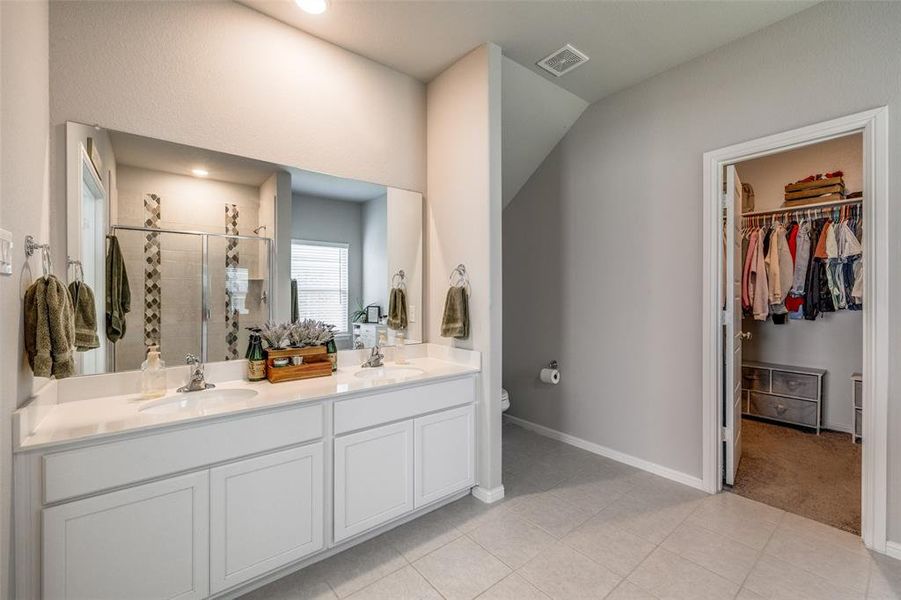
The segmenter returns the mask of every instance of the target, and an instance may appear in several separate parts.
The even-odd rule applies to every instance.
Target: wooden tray
[[[332,365],[325,346],[317,346],[315,347],[292,348],[277,350],[266,350],[266,363],[267,379],[272,383],[299,380],[310,378],[330,376],[332,372]],[[299,365],[291,365],[280,367],[274,367],[274,360],[280,358],[290,358],[296,356],[303,356],[303,363]]]
[[[822,187],[834,185],[844,185],[843,178],[841,177],[834,177],[830,178],[817,179],[809,181],[789,184],[785,185],[785,192],[788,193],[794,192],[810,188]]]
[[[799,191],[790,193],[785,193],[785,199],[786,201],[820,196],[833,193],[841,193],[845,190],[843,185],[829,185],[831,186],[814,187]]]

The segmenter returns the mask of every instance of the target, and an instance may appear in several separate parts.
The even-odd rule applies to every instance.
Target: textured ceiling
[[[330,9],[320,16],[303,13],[292,0],[239,0],[241,3],[330,42],[427,82],[473,48],[488,41],[500,44],[506,56],[531,69],[590,103],[751,33],[816,4],[811,1],[736,0],[730,1],[584,1],[562,0],[528,1],[494,0],[471,1],[425,0],[331,1]],[[571,43],[588,54],[591,61],[559,79],[544,73],[533,64],[566,43]]]

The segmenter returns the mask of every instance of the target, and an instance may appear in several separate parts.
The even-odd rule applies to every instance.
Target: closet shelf
[[[754,211],[742,213],[741,217],[748,217],[764,215],[803,211],[808,210],[814,210],[837,207],[854,204],[862,203],[863,198],[859,197],[857,198],[849,198],[842,200],[808,204],[799,206],[789,207],[785,206],[773,209],[758,211]]]

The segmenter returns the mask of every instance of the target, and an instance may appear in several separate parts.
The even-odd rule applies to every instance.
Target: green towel
[[[111,342],[115,343],[126,334],[126,315],[130,310],[130,293],[128,276],[118,240],[115,236],[109,236],[109,246],[106,259],[106,335]]]
[[[30,365],[36,377],[48,377],[52,375],[59,379],[75,375],[74,346],[75,333],[74,320],[74,313],[69,292],[65,285],[53,276],[41,277],[26,290],[24,301],[24,334],[26,351]]]
[[[292,279],[290,288],[291,298],[291,322],[295,323],[299,321],[298,288],[298,283],[296,279]]]
[[[469,337],[469,315],[468,296],[465,286],[451,286],[447,293],[442,322],[441,327],[441,336],[461,339]]]
[[[99,341],[97,333],[97,327],[95,297],[91,288],[85,283],[73,282],[68,286],[74,309],[75,347],[78,352],[85,352],[99,347]]]
[[[406,299],[404,290],[400,287],[396,287],[391,289],[390,293],[387,326],[394,330],[399,330],[406,329],[408,324]]]

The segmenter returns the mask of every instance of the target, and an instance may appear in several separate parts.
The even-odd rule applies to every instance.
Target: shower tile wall
[[[255,187],[171,174],[123,165],[118,165],[118,224],[145,226],[144,197],[152,193],[159,198],[159,228],[224,234],[223,214],[225,205],[233,205],[239,217],[240,232],[249,232],[257,226],[259,213],[259,190]],[[200,353],[202,292],[202,245],[200,236],[159,234],[160,250],[159,288],[161,293],[159,319],[163,358],[170,365],[183,364],[185,353]],[[143,283],[145,234],[120,230],[118,235],[132,283],[132,310],[127,316],[127,334],[116,346],[116,371],[139,368],[145,353],[144,324],[145,287]],[[226,243],[224,239],[210,237],[209,254],[211,292],[211,317],[208,336],[210,361],[225,360],[230,353],[226,337]],[[240,330],[236,344],[238,355],[242,357],[246,341],[245,324],[258,323],[267,308],[259,304],[259,293],[269,285],[251,281],[247,304],[250,313],[240,317]],[[250,279],[265,277],[260,271],[258,258],[265,245],[255,241],[241,241],[236,248],[241,267],[248,267]]]
[[[238,343],[240,327],[240,313],[233,298],[226,285],[225,323],[226,329],[225,337],[226,341],[226,360],[239,359]],[[225,253],[225,266],[227,278],[237,280],[237,270],[241,268],[239,248],[239,240],[230,238],[225,241],[226,246]],[[236,204],[225,204],[225,233],[229,235],[240,235],[239,222],[240,213]],[[228,282],[237,286],[237,282]]]
[[[162,295],[161,290],[161,254],[160,233],[146,233],[144,244],[144,274],[143,278],[144,286],[143,315],[144,343],[147,347],[160,344]],[[161,211],[160,197],[155,194],[149,193],[144,195],[144,228],[160,229]]]

